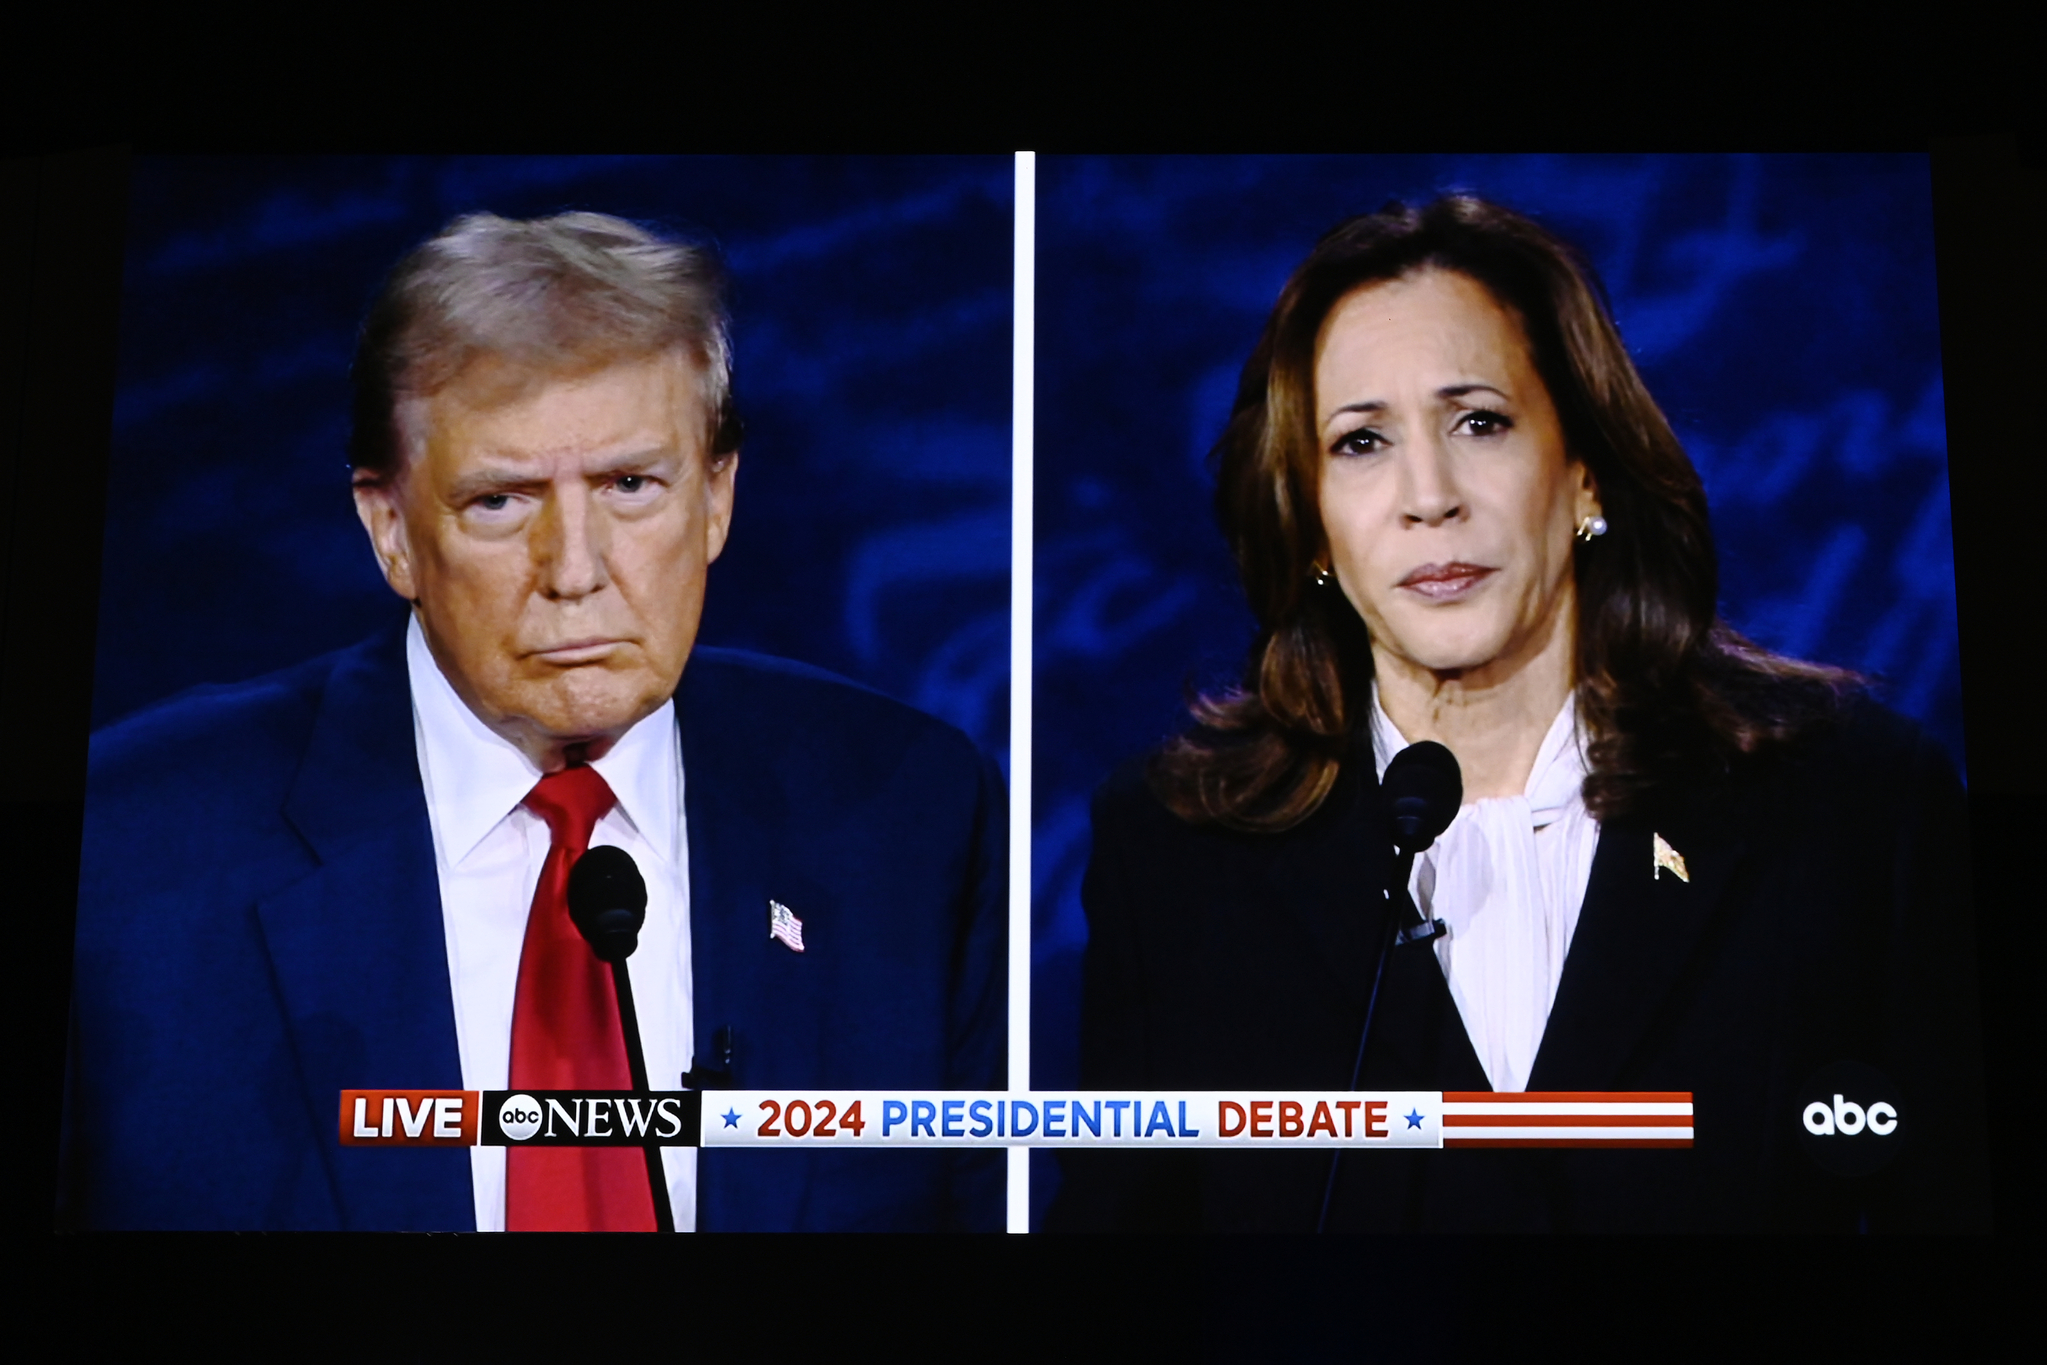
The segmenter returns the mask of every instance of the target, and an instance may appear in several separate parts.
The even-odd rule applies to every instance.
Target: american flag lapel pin
[[[1659,834],[1653,834],[1654,876],[1658,880],[1664,871],[1668,870],[1682,882],[1690,882],[1684,858]]]
[[[804,949],[802,921],[786,906],[777,901],[769,900],[770,919],[769,934],[770,939],[780,941],[793,952],[802,953]]]

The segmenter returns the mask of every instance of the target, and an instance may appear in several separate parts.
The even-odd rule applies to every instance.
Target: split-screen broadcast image
[[[1096,157],[136,159],[131,171],[57,1223],[68,1229],[963,1231],[1969,1231],[1990,1226],[1976,955],[1966,874],[1965,761],[1930,171],[1923,155]],[[583,1142],[605,1094],[686,1095],[690,1143]],[[421,1093],[483,1095],[458,1122]]]

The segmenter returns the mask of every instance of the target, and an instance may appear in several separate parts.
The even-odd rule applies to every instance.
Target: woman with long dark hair
[[[1082,1153],[1070,1157],[1052,1225],[1072,1228],[1469,1229],[1982,1227],[1987,1223],[1965,814],[1959,783],[1938,747],[1840,670],[1775,655],[1718,619],[1716,562],[1702,483],[1625,351],[1592,272],[1568,246],[1522,215],[1465,196],[1348,221],[1321,242],[1284,288],[1244,374],[1216,455],[1218,513],[1260,627],[1239,689],[1197,700],[1190,732],[1112,778],[1096,801],[1082,1031],[1082,1087],[1693,1092],[1697,1141],[1688,1149],[1358,1152],[1334,1167],[1327,1152]],[[1380,779],[1394,755],[1424,740],[1446,745],[1461,771],[1463,803],[1394,899],[1384,895],[1395,854]],[[1884,1090],[1903,1114],[1877,1172],[1854,1179],[1801,1119],[1807,1089],[1846,1074]],[[1403,912],[1423,931],[1390,947]]]

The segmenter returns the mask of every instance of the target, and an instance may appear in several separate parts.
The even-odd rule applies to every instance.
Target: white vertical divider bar
[[[1010,741],[1008,869],[1008,1086],[1013,1091],[1030,1087],[1031,876],[1033,638],[1035,186],[1035,153],[1019,152],[1015,155],[1013,310]],[[1018,1146],[1007,1149],[1006,1226],[1009,1233],[1028,1233],[1030,1206],[1030,1148]]]

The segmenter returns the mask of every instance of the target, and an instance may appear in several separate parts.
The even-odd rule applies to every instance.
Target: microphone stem
[[[650,1089],[627,962],[622,959],[610,963],[614,982],[623,1035],[628,1057],[633,1088],[636,1093],[649,1093]]]
[[[1401,926],[1403,905],[1412,909],[1412,901],[1406,888],[1416,852],[1402,848],[1397,853],[1392,885],[1387,894],[1387,919],[1376,961],[1372,985],[1356,1052],[1349,1089],[1356,1092],[1359,1084],[1385,966]],[[1325,1191],[1316,1232],[1325,1232],[1343,1150],[1339,1147],[1333,1152],[1325,1184]]]
[[[610,963],[634,1092],[643,1095],[651,1093],[627,962],[620,958]],[[674,1232],[674,1223],[660,1147],[651,1141],[643,1148],[659,1232]]]

